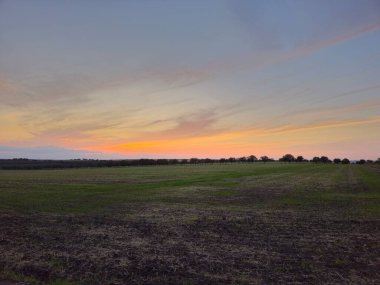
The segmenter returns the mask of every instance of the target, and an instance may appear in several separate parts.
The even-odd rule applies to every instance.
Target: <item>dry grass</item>
[[[368,168],[364,166],[326,166],[277,164],[270,166],[232,165],[220,168],[216,166],[195,166],[187,172],[179,168],[177,186],[173,184],[173,168],[149,168],[145,175],[150,178],[145,181],[142,167],[128,177],[122,177],[120,168],[115,173],[106,168],[106,177],[99,177],[95,171],[98,181],[108,180],[108,191],[114,187],[119,203],[112,201],[109,208],[100,203],[90,207],[91,211],[71,212],[61,211],[57,204],[49,208],[30,208],[26,212],[8,202],[8,207],[4,207],[0,215],[1,230],[0,235],[0,268],[5,279],[32,284],[254,284],[378,284],[380,280],[380,220],[375,207],[379,205],[380,179],[377,168]],[[56,183],[57,178],[43,172],[27,173],[27,178],[16,183],[17,187],[26,186],[37,179],[43,184]],[[115,180],[130,179],[134,176],[139,177],[137,192],[132,195],[121,195]],[[95,182],[93,196],[101,199],[104,194]],[[59,179],[63,180],[75,172],[71,171],[62,175]],[[3,185],[3,189],[10,186],[11,176]],[[73,189],[61,187],[62,195]],[[91,180],[91,173],[89,169],[85,179]],[[83,181],[79,173],[74,182]],[[172,174],[169,184],[167,170]],[[155,191],[148,189],[152,184]],[[160,185],[153,185],[152,180]],[[91,192],[91,187],[84,190]]]

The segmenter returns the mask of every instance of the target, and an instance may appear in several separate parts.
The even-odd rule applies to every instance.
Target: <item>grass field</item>
[[[380,166],[375,164],[361,165],[345,165],[298,163],[236,164],[156,166],[112,168],[18,171],[0,171],[0,280],[0,284],[86,284],[326,284],[380,284]]]

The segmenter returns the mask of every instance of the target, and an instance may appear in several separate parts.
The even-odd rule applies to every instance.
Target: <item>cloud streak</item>
[[[140,17],[148,13],[136,2],[131,6],[137,14],[127,11],[128,17],[111,7],[112,17],[94,4],[104,22],[94,22],[82,5],[74,6],[83,13],[76,20],[83,30],[76,34],[76,26],[69,22],[71,9],[59,9],[64,4],[51,4],[57,19],[46,18],[45,7],[36,7],[33,14],[20,16],[17,11],[18,4],[4,5],[16,14],[3,13],[0,31],[5,40],[0,49],[0,63],[2,67],[0,83],[0,117],[2,121],[0,143],[16,146],[53,145],[69,149],[91,149],[134,154],[177,153],[221,153],[223,149],[231,149],[236,153],[249,150],[250,146],[280,148],[282,143],[289,146],[296,136],[301,144],[319,138],[312,133],[346,129],[346,133],[377,124],[379,103],[376,96],[380,86],[376,80],[379,68],[374,59],[378,54],[379,41],[376,37],[380,29],[380,7],[375,1],[365,0],[362,5],[350,1],[343,6],[340,1],[269,1],[235,2],[226,5],[204,2],[205,7],[216,9],[214,14],[203,13],[196,4],[188,4],[185,9],[179,5],[163,9],[151,6],[151,12],[159,12],[160,18]],[[83,27],[102,32],[100,37],[92,34]],[[45,27],[47,20],[53,20],[55,27]],[[61,37],[64,31],[70,32],[68,38]],[[372,137],[369,130],[365,137]]]
[[[225,155],[229,155],[233,153],[238,153],[241,155],[251,147],[264,149],[278,147],[286,148],[290,145],[294,144],[294,140],[297,140],[297,134],[303,134],[306,132],[314,132],[316,139],[318,136],[318,131],[340,129],[366,125],[377,124],[380,122],[380,116],[370,116],[370,117],[359,119],[333,120],[323,120],[319,122],[315,122],[295,125],[285,125],[269,128],[258,128],[238,131],[203,134],[203,136],[194,136],[187,138],[180,137],[174,138],[164,138],[153,140],[148,140],[134,141],[118,145],[104,146],[98,150],[103,152],[132,154],[141,153],[179,153],[184,154],[196,151],[200,153],[212,153],[217,156]],[[285,139],[278,141],[275,140],[279,135],[284,138],[290,138],[289,142]],[[232,149],[235,144],[236,150]],[[298,138],[298,143],[302,142]]]
[[[88,158],[92,158],[97,156],[101,157],[102,153],[68,149],[52,146],[30,147],[17,147],[1,146],[0,144],[0,159],[24,158],[35,159],[65,159]]]
[[[68,73],[64,74],[52,74],[33,78],[26,83],[18,82],[17,84],[4,80],[0,80],[0,87],[1,101],[3,104],[18,105],[24,105],[28,103],[35,103],[52,104],[58,101],[62,104],[79,104],[90,100],[91,93],[101,90],[106,90],[123,86],[150,85],[149,89],[142,91],[142,94],[148,94],[176,89],[194,85],[212,78],[220,74],[255,68],[262,68],[305,57],[322,49],[337,45],[377,30],[380,28],[380,20],[377,22],[353,28],[338,35],[296,47],[288,52],[274,52],[267,54],[265,53],[258,56],[256,52],[251,54],[241,55],[221,60],[215,60],[203,66],[182,68],[178,69],[153,68],[154,71],[145,71],[135,72],[131,74],[117,75],[110,78],[101,78],[83,74]]]

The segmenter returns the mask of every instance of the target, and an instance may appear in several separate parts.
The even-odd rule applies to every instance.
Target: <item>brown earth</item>
[[[43,282],[60,279],[70,280],[82,284],[380,284],[380,224],[378,220],[370,221],[334,219],[333,215],[321,215],[313,212],[273,211],[230,211],[166,208],[140,209],[134,214],[115,216],[80,216],[0,214],[0,268],[31,277]],[[4,282],[0,285],[18,284]]]

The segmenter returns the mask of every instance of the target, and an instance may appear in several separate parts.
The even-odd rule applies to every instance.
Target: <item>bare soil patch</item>
[[[300,213],[289,211],[266,211],[244,212],[189,209],[158,208],[141,210],[138,215],[114,217],[106,216],[23,215],[0,214],[0,223],[2,227],[0,234],[0,269],[12,271],[27,276],[31,276],[42,282],[60,279],[64,279],[83,284],[322,284],[380,284],[380,221],[340,220],[322,217],[316,212]]]

